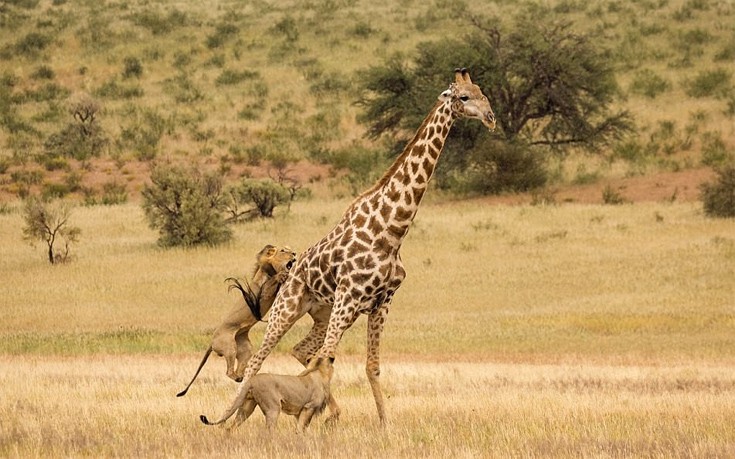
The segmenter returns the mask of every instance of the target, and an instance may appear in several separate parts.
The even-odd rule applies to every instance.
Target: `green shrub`
[[[727,147],[719,132],[706,132],[702,134],[702,164],[712,167],[718,167],[733,160],[733,156]]]
[[[274,208],[280,205],[289,202],[291,198],[288,188],[271,179],[243,179],[240,184],[230,189],[228,193],[230,197],[228,205],[228,212],[232,215],[231,220],[235,221],[247,218],[258,216],[269,218],[273,217]],[[240,210],[240,204],[251,204],[255,206],[252,209]]]
[[[732,163],[717,170],[717,181],[714,183],[706,183],[702,186],[701,193],[701,198],[703,202],[705,214],[710,217],[731,218],[735,218],[735,164]]]
[[[473,149],[464,168],[455,172],[447,179],[441,178],[441,185],[461,193],[478,194],[486,195],[507,192],[522,192],[529,191],[543,187],[546,183],[548,178],[544,165],[543,157],[536,150],[521,143],[501,142],[486,139],[481,142],[477,148]]]
[[[239,29],[236,25],[228,23],[224,23],[216,26],[214,33],[208,36],[206,40],[206,45],[209,49],[213,49],[218,48],[223,46],[226,41],[237,35]]]
[[[60,183],[45,183],[42,188],[42,198],[47,201],[53,199],[58,198],[62,198],[71,192],[70,188],[66,184]]]
[[[194,168],[188,169],[179,166],[159,165],[152,170],[150,178],[151,183],[145,186],[142,192],[144,211],[150,226],[159,231],[158,244],[164,247],[206,245],[214,245],[230,241],[233,232],[225,225],[223,214],[225,204],[222,189],[222,178],[213,174],[205,174]]]
[[[93,157],[99,157],[108,144],[108,140],[102,128],[96,123],[87,124],[75,122],[72,122],[60,131],[49,136],[44,145],[45,155],[50,158],[68,157],[83,161]]]
[[[41,65],[31,74],[31,78],[38,80],[51,80],[55,78],[55,74],[54,70],[50,67],[46,65]]]
[[[613,205],[620,205],[625,203],[626,201],[620,193],[612,188],[609,184],[602,190],[602,199],[604,204]]]
[[[129,56],[123,59],[124,68],[122,74],[123,78],[141,78],[143,71],[143,67],[141,62],[138,58]]]
[[[101,203],[104,205],[114,205],[126,203],[128,199],[128,194],[125,185],[121,184],[116,181],[108,182],[103,185]]]
[[[15,44],[14,48],[17,53],[29,57],[35,57],[40,52],[47,48],[49,44],[53,41],[51,37],[37,32],[30,32],[18,40]]]
[[[215,84],[219,86],[228,85],[234,85],[243,82],[243,81],[255,79],[260,77],[259,73],[255,71],[244,70],[240,72],[234,70],[226,69],[215,79]]]
[[[131,19],[134,24],[147,29],[154,35],[164,35],[170,33],[176,28],[182,27],[186,25],[188,21],[186,13],[174,9],[166,16],[154,11],[147,10],[131,15]]]
[[[695,78],[685,83],[685,91],[688,96],[697,98],[706,97],[724,97],[732,90],[731,81],[731,73],[725,69],[720,68],[713,70],[706,70],[699,72]]]
[[[671,83],[664,78],[659,76],[650,69],[644,69],[636,73],[630,87],[630,91],[635,94],[639,94],[652,99],[661,94],[667,91],[671,88]]]
[[[104,83],[98,89],[94,91],[94,94],[99,97],[117,100],[122,99],[129,99],[143,97],[144,92],[141,86],[137,84],[122,84],[117,81],[117,79],[113,78]]]

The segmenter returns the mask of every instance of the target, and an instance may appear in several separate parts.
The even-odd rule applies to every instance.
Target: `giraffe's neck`
[[[454,119],[450,109],[450,103],[439,101],[425,119],[413,138],[407,145],[402,153],[375,186],[366,192],[357,200],[356,205],[361,199],[369,203],[373,213],[379,216],[386,228],[400,244],[416,214],[433,173]]]

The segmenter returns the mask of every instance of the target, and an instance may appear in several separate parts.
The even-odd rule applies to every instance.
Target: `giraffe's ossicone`
[[[313,317],[314,324],[310,332],[293,350],[293,355],[305,365],[312,356],[332,358],[343,334],[355,321],[360,314],[368,314],[366,369],[381,423],[386,421],[382,392],[379,381],[379,343],[392,297],[406,276],[399,251],[424,195],[451,127],[457,118],[472,118],[480,120],[489,129],[495,129],[495,117],[488,100],[477,85],[473,84],[466,69],[456,69],[454,82],[444,91],[405,149],[377,183],[354,200],[335,227],[324,237],[301,254],[274,302],[262,344],[249,361],[242,378],[245,382],[259,371],[265,358],[296,321],[307,313]],[[241,407],[247,394],[242,385],[229,409],[215,424],[224,422]],[[331,396],[330,411],[333,419],[339,416],[339,408]]]

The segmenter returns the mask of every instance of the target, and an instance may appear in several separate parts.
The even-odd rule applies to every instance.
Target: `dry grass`
[[[302,437],[294,433],[293,417],[283,416],[275,433],[269,437],[258,413],[236,431],[200,425],[199,413],[216,414],[232,394],[235,384],[212,372],[182,400],[173,395],[188,376],[188,360],[159,357],[121,357],[99,356],[73,359],[4,357],[0,361],[5,369],[0,377],[3,393],[0,404],[0,454],[4,457],[80,457],[84,456],[163,457],[340,457],[349,451],[351,457],[644,457],[722,457],[735,455],[735,377],[731,367],[688,365],[670,367],[549,365],[388,361],[384,373],[391,423],[381,431],[359,359],[344,359],[338,366],[332,387],[345,412],[336,428],[327,428],[319,417]],[[295,362],[277,357],[268,361],[269,372],[297,372]]]
[[[315,200],[295,203],[289,214],[236,227],[236,242],[224,247],[189,250],[160,250],[137,205],[77,208],[71,220],[83,230],[73,263],[50,267],[40,247],[34,249],[21,242],[22,221],[19,212],[0,213],[0,368],[0,457],[141,456],[145,457],[244,456],[333,457],[349,451],[356,457],[630,457],[725,457],[735,455],[735,244],[733,220],[706,220],[697,204],[654,203],[618,206],[566,205],[557,207],[489,206],[482,201],[426,203],[402,250],[409,276],[395,299],[383,339],[383,380],[391,425],[381,432],[364,372],[365,318],[346,333],[338,351],[334,391],[346,413],[336,428],[328,430],[319,419],[302,438],[291,432],[292,420],[284,418],[273,438],[265,435],[262,417],[256,416],[235,433],[200,425],[198,414],[219,415],[234,394],[236,385],[224,377],[224,362],[212,360],[185,399],[174,397],[190,378],[218,319],[230,306],[223,278],[246,273],[256,251],[266,243],[288,244],[300,251],[328,231],[348,202]],[[285,353],[310,325],[308,319],[296,325],[266,364],[265,371],[296,374],[299,365]]]

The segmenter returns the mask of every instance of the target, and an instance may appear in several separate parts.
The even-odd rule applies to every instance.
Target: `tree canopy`
[[[507,25],[496,19],[465,17],[472,30],[465,38],[418,44],[415,56],[393,55],[382,65],[370,68],[361,73],[362,96],[358,102],[365,110],[358,120],[368,125],[368,135],[374,139],[385,135],[395,141],[397,152],[410,137],[440,93],[447,86],[454,68],[467,66],[473,79],[489,96],[498,121],[497,132],[489,133],[477,123],[457,123],[451,132],[439,171],[464,171],[479,166],[483,170],[502,174],[518,167],[513,158],[535,148],[546,148],[560,153],[574,147],[593,152],[633,128],[627,111],[614,111],[612,107],[618,93],[614,70],[604,50],[596,48],[593,37],[575,33],[568,23],[550,22],[534,15],[519,15]],[[511,190],[543,184],[537,180],[534,184],[507,185]],[[543,160],[539,158],[525,165],[537,169]],[[504,150],[500,156],[486,149]],[[503,191],[486,186],[486,192]]]

